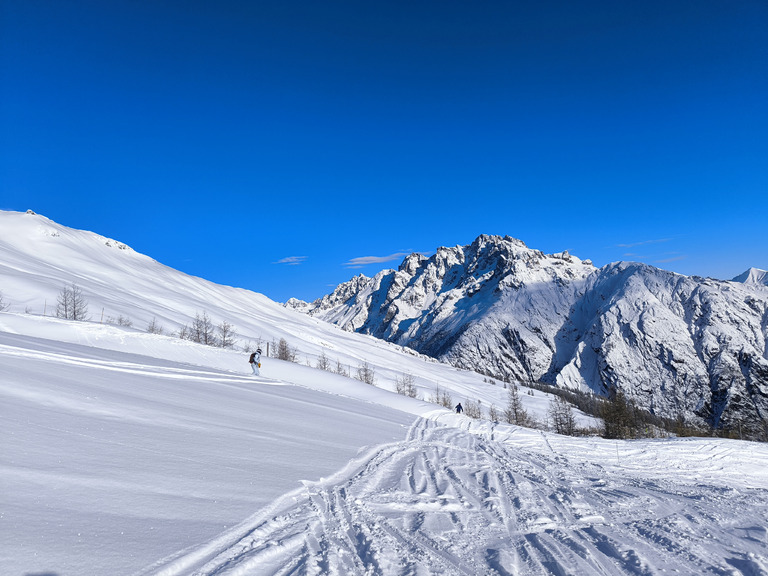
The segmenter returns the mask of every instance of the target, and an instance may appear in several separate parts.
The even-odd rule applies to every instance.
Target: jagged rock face
[[[573,306],[568,320],[556,338],[557,353],[546,379],[569,388],[590,389],[600,394],[618,387],[640,405],[662,416],[696,418],[714,425],[735,425],[739,419],[768,418],[768,291],[729,282],[687,277],[640,264],[617,263],[607,266],[594,274],[586,284],[584,294]]]
[[[367,333],[414,349],[458,366],[516,380],[529,381],[539,379],[550,368],[556,333],[567,317],[568,310],[579,294],[586,280],[595,270],[592,264],[566,254],[546,255],[511,237],[480,236],[469,247],[439,248],[430,259],[416,253],[406,257],[398,270],[386,270],[369,279],[359,276],[340,286],[331,294],[311,304],[308,312],[347,329]]]
[[[564,387],[605,394],[618,388],[640,405],[661,416],[692,419],[716,425],[733,425],[738,419],[768,419],[768,289],[746,272],[746,284],[683,276],[642,264],[617,262],[599,269],[566,253],[546,255],[511,237],[481,236],[467,247],[439,248],[430,259],[418,254],[409,255],[397,270],[386,270],[371,278],[360,275],[305,308],[307,312],[352,331],[370,334],[411,348],[454,365],[514,381],[528,382],[542,380]]]

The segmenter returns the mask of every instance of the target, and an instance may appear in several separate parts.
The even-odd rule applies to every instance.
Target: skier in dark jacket
[[[461,404],[462,403],[458,403],[455,408],[456,413],[459,414],[463,412],[463,408]]]

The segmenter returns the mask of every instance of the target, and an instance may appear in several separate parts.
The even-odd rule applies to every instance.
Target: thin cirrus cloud
[[[687,256],[685,255],[676,255],[678,256],[674,256],[654,261],[657,263],[668,263],[683,260],[687,258]]]
[[[292,257],[287,257],[277,261],[276,264],[284,264],[293,266],[302,264],[308,258],[305,256],[290,256]]]
[[[667,242],[671,240],[670,238],[664,238],[660,239],[655,239],[642,241],[631,243],[625,243],[617,244],[618,247],[625,248],[632,248],[645,245],[662,243]]]
[[[400,259],[409,254],[409,252],[398,252],[385,256],[367,256],[354,258],[345,263],[344,266],[348,268],[360,268],[367,265],[384,263],[387,262]]]

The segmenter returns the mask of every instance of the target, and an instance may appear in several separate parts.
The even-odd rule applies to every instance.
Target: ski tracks
[[[333,476],[288,495],[233,533],[155,573],[213,575],[391,575],[414,576],[447,575],[650,575],[668,573],[726,574],[768,574],[768,562],[763,551],[768,535],[768,499],[764,491],[738,490],[693,484],[684,486],[627,476],[591,462],[570,462],[565,455],[533,453],[456,428],[442,427],[431,420],[419,419],[411,428],[405,441],[378,447]]]

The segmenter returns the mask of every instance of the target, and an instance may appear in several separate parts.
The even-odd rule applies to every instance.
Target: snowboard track
[[[422,576],[441,575],[621,575],[644,576],[675,572],[707,575],[768,574],[768,557],[764,552],[768,537],[768,496],[765,491],[692,482],[684,485],[663,479],[638,477],[583,460],[573,461],[563,454],[525,451],[510,441],[503,442],[421,418],[412,425],[405,441],[377,447],[329,479],[304,483],[304,488],[285,496],[243,524],[238,531],[209,544],[207,549],[176,558],[155,574],[307,576],[311,575]]]

